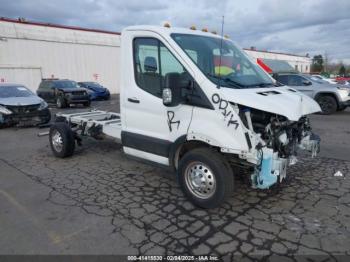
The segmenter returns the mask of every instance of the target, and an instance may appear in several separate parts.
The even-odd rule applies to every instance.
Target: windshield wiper
[[[273,83],[255,83],[257,84],[247,85],[247,87],[260,87],[262,88],[266,87],[270,87],[274,86]]]
[[[245,87],[245,86],[229,78],[225,78],[215,75],[208,73],[207,76],[217,79],[220,81],[225,81],[223,82],[227,83],[233,87],[240,89]]]

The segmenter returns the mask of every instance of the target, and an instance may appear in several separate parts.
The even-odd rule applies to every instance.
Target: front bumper
[[[350,100],[346,100],[348,101],[343,101],[339,102],[339,106],[342,107],[346,107],[350,106]]]
[[[101,93],[94,93],[90,95],[90,99],[93,100],[100,100],[100,99],[104,100],[108,100],[110,97],[110,93],[108,92],[105,92]]]
[[[72,104],[85,103],[90,101],[90,96],[88,95],[68,95],[65,97],[68,104]]]
[[[340,90],[338,91],[340,96],[339,106],[341,107],[345,107],[350,106],[350,93],[343,93],[347,91],[344,90]]]
[[[15,113],[8,115],[0,114],[0,126],[10,126],[14,125],[19,126],[34,126],[47,123],[51,120],[51,113],[50,111],[47,107],[46,109],[34,111],[35,112],[23,113]]]
[[[296,157],[292,155],[290,158],[282,158],[278,157],[278,153],[269,148],[263,148],[259,151],[260,153],[260,163],[256,167],[253,174],[251,175],[252,187],[262,189],[267,189],[279,181],[280,183],[286,176],[287,166],[295,164],[297,161]],[[307,151],[311,153],[311,157],[315,157],[320,151],[320,137],[314,134],[310,134],[309,136],[303,138],[299,145],[299,149]]]

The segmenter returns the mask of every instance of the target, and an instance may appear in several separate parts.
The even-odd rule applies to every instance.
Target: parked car
[[[100,99],[105,100],[109,100],[110,98],[110,94],[109,90],[98,83],[94,82],[78,82],[78,85],[83,88],[86,88],[91,100],[98,100]]]
[[[283,84],[294,88],[297,90],[302,92],[316,100],[320,106],[323,114],[331,114],[337,111],[343,110],[350,105],[350,89],[343,85],[338,85],[332,84],[309,75],[290,73],[281,73],[279,74],[275,74],[274,77],[277,81]]]
[[[66,80],[50,79],[43,79],[39,86],[37,91],[37,95],[42,98],[47,102],[56,103],[58,108],[64,108],[72,104],[82,104],[85,106],[90,106],[90,97],[85,88],[80,88],[75,81],[64,79]]]
[[[334,79],[328,78],[322,75],[311,75],[314,77],[320,80],[321,80],[325,81],[331,84],[337,84],[337,81]]]
[[[338,84],[349,85],[350,85],[350,77],[337,77],[336,80]]]
[[[45,124],[49,122],[51,118],[51,114],[47,104],[44,100],[40,98],[23,85],[15,84],[0,84],[0,126],[16,125],[23,126]]]
[[[339,83],[337,84],[345,85],[346,86],[350,86],[350,80],[345,81],[347,80],[341,80],[337,82]]]

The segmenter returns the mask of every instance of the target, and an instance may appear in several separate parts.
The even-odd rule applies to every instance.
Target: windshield
[[[34,94],[24,86],[0,86],[0,98],[20,97],[26,97],[33,96]]]
[[[196,64],[203,73],[213,82],[217,85],[233,88],[242,88],[265,87],[274,85],[273,80],[256,64],[250,61],[246,54],[238,48],[230,41],[212,37],[186,34],[172,34],[171,36],[175,41],[187,54]]]
[[[55,85],[57,88],[63,88],[61,89],[68,88],[77,88],[79,87],[77,83],[74,81],[57,81],[56,80]]]

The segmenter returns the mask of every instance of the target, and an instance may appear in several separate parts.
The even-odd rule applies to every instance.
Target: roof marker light
[[[215,30],[211,32],[211,33],[216,35],[217,33]]]
[[[195,27],[194,25],[189,28],[192,30],[196,30],[196,25]]]
[[[170,28],[171,27],[170,23],[166,22],[166,24],[165,22],[163,26],[167,28]]]
[[[208,29],[207,28],[203,28],[202,31],[204,32],[208,32]]]

